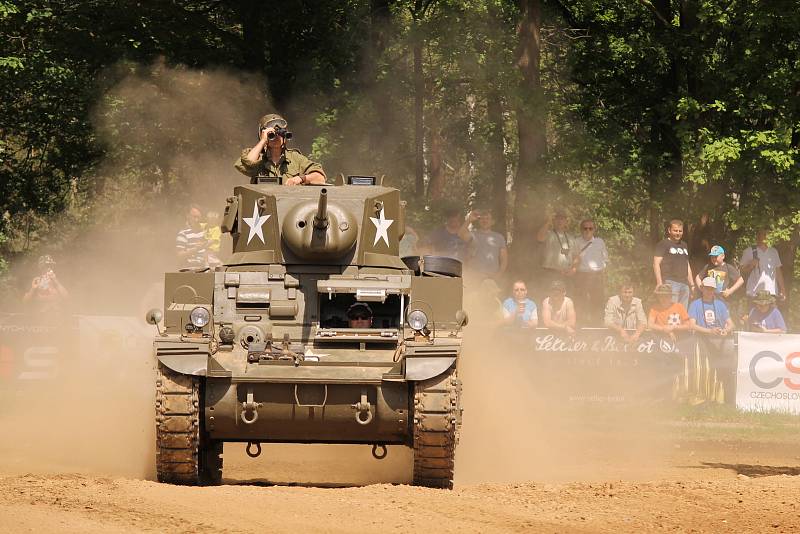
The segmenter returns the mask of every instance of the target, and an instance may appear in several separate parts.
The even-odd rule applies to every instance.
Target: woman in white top
[[[552,283],[548,297],[542,302],[542,319],[544,327],[565,333],[570,336],[575,335],[576,317],[574,305],[572,300],[566,296],[566,291],[564,282],[557,280]]]

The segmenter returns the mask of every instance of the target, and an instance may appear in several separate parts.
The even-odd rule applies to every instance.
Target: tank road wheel
[[[220,484],[222,461],[220,456],[222,452],[222,442],[207,440],[201,427],[202,382],[200,377],[175,373],[159,363],[156,386],[156,420],[157,430],[156,457],[157,477],[160,482],[188,485],[209,484]]]
[[[448,372],[434,378],[415,383],[414,404],[414,460],[413,485],[426,487],[452,489],[455,453],[461,419],[460,396],[460,383],[457,378],[456,370],[453,366]]]

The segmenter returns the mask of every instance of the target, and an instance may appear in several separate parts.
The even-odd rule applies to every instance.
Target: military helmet
[[[274,128],[272,127],[278,126],[281,128],[287,128],[288,124],[286,120],[281,116],[277,114],[267,114],[262,117],[259,121],[259,132],[265,129]]]

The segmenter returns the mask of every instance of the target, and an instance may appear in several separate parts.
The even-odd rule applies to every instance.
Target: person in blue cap
[[[716,296],[729,302],[734,293],[744,284],[744,280],[739,271],[736,267],[725,262],[725,249],[720,245],[715,245],[710,249],[708,263],[696,274],[695,281],[697,287],[702,287],[702,280],[709,277],[714,278],[716,285]]]

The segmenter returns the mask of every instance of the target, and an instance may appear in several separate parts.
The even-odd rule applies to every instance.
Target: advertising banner
[[[55,379],[65,367],[73,364],[75,355],[76,321],[71,316],[59,317],[57,321],[35,314],[0,314],[0,382],[7,384],[22,384],[32,381]]]
[[[627,404],[675,399],[680,393],[680,377],[684,370],[687,355],[694,354],[695,342],[693,337],[687,336],[676,341],[668,337],[645,331],[635,343],[625,343],[609,329],[580,329],[570,338],[548,329],[510,332],[506,339],[513,339],[514,335],[521,336],[516,342],[529,346],[525,351],[512,351],[514,362],[530,377],[531,385],[553,402],[585,404]]]
[[[66,372],[76,373],[87,372],[91,375],[105,373],[107,377],[121,376],[130,371],[131,363],[140,362],[144,365],[153,367],[152,345],[155,329],[140,318],[121,316],[83,316],[71,315],[59,316],[57,321],[34,314],[0,314],[0,383],[5,391],[34,382],[63,379]]]
[[[738,338],[738,352],[736,404],[740,410],[765,412],[772,411],[800,414],[800,335],[751,333],[741,332]]]

